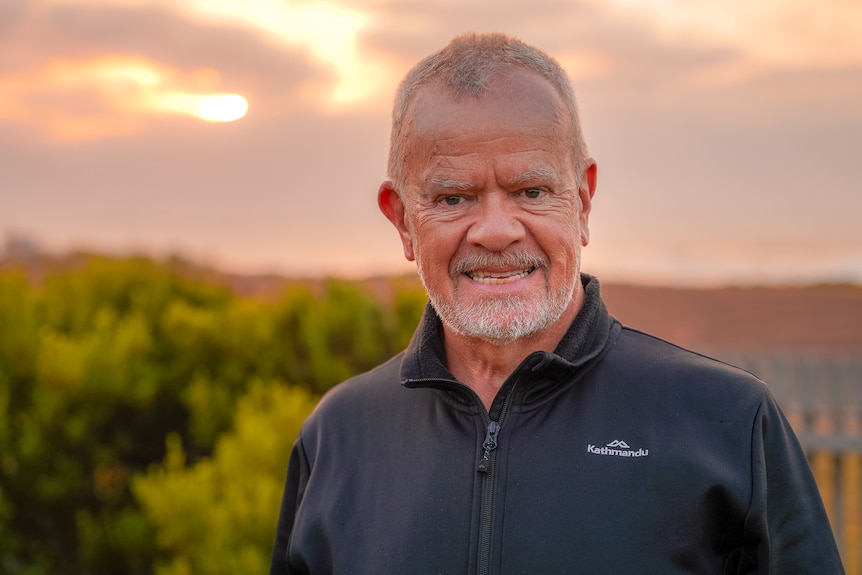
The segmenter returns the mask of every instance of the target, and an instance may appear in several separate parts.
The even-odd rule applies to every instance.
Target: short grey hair
[[[471,33],[455,37],[448,45],[420,61],[403,79],[397,88],[392,115],[392,127],[387,171],[396,191],[401,192],[405,183],[404,160],[406,156],[405,127],[410,106],[419,90],[429,85],[437,83],[444,85],[457,97],[473,96],[480,97],[490,92],[492,80],[503,76],[514,67],[536,72],[548,81],[557,91],[565,104],[570,118],[572,159],[577,175],[585,168],[588,160],[588,154],[582,131],[573,89],[566,73],[553,57],[513,37],[500,33],[477,34]]]

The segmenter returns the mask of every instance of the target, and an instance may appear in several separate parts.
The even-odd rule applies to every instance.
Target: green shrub
[[[235,422],[235,430],[222,436],[218,441],[213,456],[186,467],[186,457],[178,435],[169,436],[167,454],[163,464],[152,468],[146,475],[133,480],[133,489],[148,519],[156,531],[156,542],[168,558],[157,566],[158,575],[233,575],[237,573],[265,573],[268,567],[289,454],[301,424],[315,405],[315,399],[304,389],[274,384],[256,383],[239,402]]]

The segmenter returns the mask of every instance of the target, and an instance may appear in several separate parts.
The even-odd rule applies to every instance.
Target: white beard
[[[549,328],[561,317],[570,304],[580,279],[578,271],[553,293],[546,279],[544,298],[538,298],[515,295],[503,297],[482,299],[468,303],[459,302],[457,290],[451,299],[429,287],[422,266],[422,259],[417,251],[417,264],[419,275],[433,306],[445,325],[458,334],[494,343],[512,341],[531,336]],[[450,275],[454,277],[466,270],[481,268],[483,264],[520,266],[525,262],[538,264],[532,273],[541,273],[547,269],[547,263],[541,258],[527,254],[517,254],[505,256],[490,254],[454,263]],[[577,259],[579,264],[580,251],[578,248]]]

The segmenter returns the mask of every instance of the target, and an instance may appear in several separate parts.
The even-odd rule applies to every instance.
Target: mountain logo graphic
[[[607,444],[607,447],[613,448],[617,448],[630,449],[630,447],[626,442],[619,440],[615,440],[610,443]]]

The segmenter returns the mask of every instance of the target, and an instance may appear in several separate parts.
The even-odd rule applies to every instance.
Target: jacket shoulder
[[[716,392],[725,397],[734,396],[754,402],[759,402],[768,397],[770,393],[765,382],[750,372],[715,358],[687,349],[658,337],[624,325],[612,351],[616,359],[615,365],[625,373],[636,374],[639,380],[651,382],[657,385],[673,387],[676,392],[684,393],[686,388],[696,393]]]
[[[368,371],[354,376],[336,385],[324,394],[305,423],[304,428],[315,426],[321,421],[341,420],[354,421],[366,414],[372,414],[386,408],[406,395],[404,387],[400,384],[399,373],[403,352]]]

